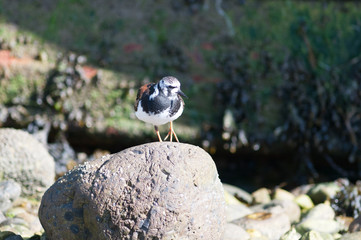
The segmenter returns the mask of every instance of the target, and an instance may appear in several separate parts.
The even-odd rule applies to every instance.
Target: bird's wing
[[[140,87],[138,91],[136,101],[134,106],[134,110],[137,111],[138,104],[140,100],[144,93],[145,94],[149,94],[150,88],[154,83],[148,83],[150,84],[146,84]]]

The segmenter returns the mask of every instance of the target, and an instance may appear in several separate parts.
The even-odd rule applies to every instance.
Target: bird
[[[149,83],[144,85],[139,88],[134,108],[136,117],[140,120],[154,125],[155,132],[160,142],[162,142],[162,139],[160,135],[158,126],[163,125],[169,122],[170,126],[167,136],[163,139],[166,140],[169,136],[171,143],[173,134],[177,142],[179,141],[173,127],[173,121],[180,117],[183,112],[185,104],[182,97],[188,98],[180,89],[181,85],[178,79],[172,76],[166,76],[156,83]]]

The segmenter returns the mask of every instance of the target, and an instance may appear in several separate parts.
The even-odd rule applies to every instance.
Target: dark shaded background
[[[332,180],[343,176],[355,181],[361,174],[360,143],[361,51],[361,14],[358,1],[191,1],[187,0],[157,1],[87,1],[83,0],[61,1],[4,1],[0,2],[0,27],[1,49],[11,51],[16,57],[37,59],[34,64],[37,73],[21,67],[1,72],[0,99],[1,109],[8,109],[1,119],[0,127],[28,128],[37,124],[42,128],[49,123],[48,143],[68,141],[75,150],[92,154],[97,148],[114,152],[155,139],[152,130],[134,118],[132,111],[135,90],[144,82],[155,81],[166,75],[173,75],[181,80],[183,91],[189,96],[183,116],[175,123],[182,141],[200,145],[212,154],[220,171],[221,180],[248,188],[284,184],[288,187],[307,182]],[[87,58],[86,64],[97,70],[101,69],[104,73],[87,82],[77,71],[81,62],[79,56]],[[26,108],[27,114],[22,115],[18,106]],[[37,123],[35,116],[41,116]]]

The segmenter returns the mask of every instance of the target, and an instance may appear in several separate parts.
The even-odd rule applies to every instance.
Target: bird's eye
[[[174,86],[167,86],[171,89],[177,88]]]

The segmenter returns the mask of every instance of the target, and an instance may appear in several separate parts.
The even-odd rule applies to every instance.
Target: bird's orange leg
[[[169,136],[170,138],[170,142],[172,142],[172,136],[173,134],[175,138],[178,143],[179,141],[175,132],[173,128],[173,123],[171,120],[170,125],[169,131],[168,133],[164,140],[166,140]]]
[[[158,126],[154,125],[155,130],[159,140],[159,142],[162,142],[162,139],[159,132]]]

